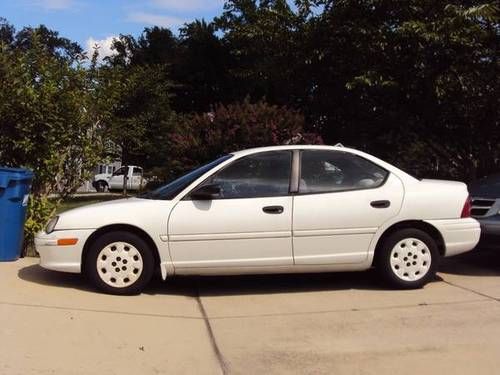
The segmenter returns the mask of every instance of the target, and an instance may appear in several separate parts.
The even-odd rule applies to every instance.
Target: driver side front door
[[[216,173],[199,186],[216,183],[221,189],[220,196],[211,200],[193,200],[188,196],[178,202],[172,211],[168,222],[169,244],[172,260],[176,268],[238,267],[293,265],[292,244],[292,197],[289,193],[292,155],[291,151],[275,151],[250,155],[236,160]]]
[[[123,189],[124,179],[125,174],[127,173],[128,169],[127,167],[121,167],[121,168],[114,172],[111,177],[109,181],[109,188],[112,189]]]

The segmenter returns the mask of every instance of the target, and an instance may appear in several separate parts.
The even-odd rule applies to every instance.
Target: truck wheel
[[[402,229],[392,234],[384,240],[381,246],[377,251],[375,267],[382,278],[392,286],[401,289],[412,289],[421,288],[434,278],[436,273],[440,256],[436,243],[430,235],[419,229]]]
[[[85,273],[91,282],[100,290],[106,293],[118,295],[132,295],[141,293],[144,288],[152,278],[154,270],[154,258],[150,248],[144,240],[135,234],[121,231],[106,233],[99,237],[91,245],[84,261],[84,269]]]
[[[96,191],[99,192],[105,192],[107,188],[108,187],[106,182],[102,181],[98,181],[96,184]]]

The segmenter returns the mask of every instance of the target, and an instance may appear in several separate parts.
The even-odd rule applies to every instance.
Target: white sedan
[[[480,228],[478,222],[470,217],[470,202],[466,185],[459,182],[432,180],[419,180],[375,157],[353,149],[327,146],[278,146],[239,151],[221,157],[151,192],[138,197],[91,205],[64,212],[50,221],[45,230],[37,235],[36,244],[42,268],[77,273],[83,272],[98,289],[113,294],[139,294],[150,280],[155,270],[160,270],[163,279],[177,275],[203,275],[351,271],[361,271],[374,267],[390,285],[400,288],[419,288],[434,278],[440,256],[450,256],[471,250],[479,242]]]

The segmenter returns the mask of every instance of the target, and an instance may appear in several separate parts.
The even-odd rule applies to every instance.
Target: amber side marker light
[[[57,240],[57,245],[60,246],[64,246],[75,245],[78,241],[78,239],[76,238],[63,238]]]

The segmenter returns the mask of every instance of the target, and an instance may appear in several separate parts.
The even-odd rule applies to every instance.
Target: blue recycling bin
[[[33,174],[30,170],[14,168],[8,168],[0,167],[0,261],[16,261],[20,256],[22,248],[27,205]]]

